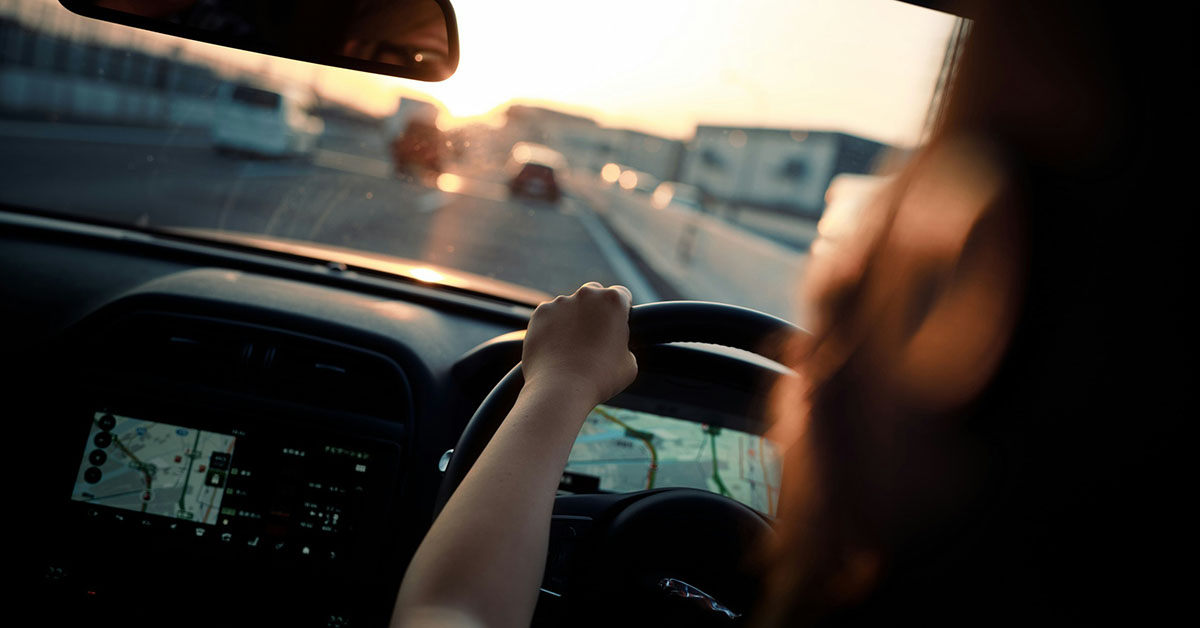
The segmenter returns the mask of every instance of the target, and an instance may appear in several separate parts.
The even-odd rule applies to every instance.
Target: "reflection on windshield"
[[[92,0],[92,4],[105,9],[149,19],[158,24],[189,29],[202,38],[214,35],[235,41],[248,48],[257,49],[267,46],[275,50],[286,50],[303,58],[324,57],[336,55],[406,67],[428,66],[447,62],[450,57],[447,24],[441,8],[434,0],[368,0],[310,4],[267,2],[248,0]]]
[[[876,172],[885,159],[897,163],[916,145],[947,73],[942,61],[953,22],[939,14],[894,2],[846,2],[845,17],[824,3],[752,2],[736,10],[746,23],[762,28],[759,57],[721,56],[722,71],[695,71],[712,53],[746,46],[744,26],[718,26],[684,5],[654,4],[639,21],[596,15],[597,29],[545,28],[530,15],[570,24],[579,9],[531,0],[528,11],[465,0],[455,2],[465,49],[459,75],[419,93],[411,84],[214,47],[80,18],[50,0],[0,1],[0,201],[21,207],[143,227],[244,233],[392,256],[433,271],[420,280],[436,284],[447,268],[553,293],[569,293],[586,280],[626,284],[639,302],[685,298],[736,303],[798,320],[793,291],[758,289],[765,279],[780,287],[795,284],[819,235],[816,224],[829,204],[860,206],[851,185],[833,202],[830,182]],[[840,35],[812,35],[818,50],[796,50],[795,37],[768,25],[787,16],[809,29],[841,26]],[[617,29],[645,42],[633,67],[612,61],[634,52],[611,49]],[[829,52],[844,39],[871,51],[867,58]],[[648,27],[669,24],[672,47],[649,40]],[[874,108],[860,111],[824,96],[843,93]],[[901,85],[882,79],[898,74],[892,56],[913,68]],[[871,99],[852,95],[867,88],[889,90]],[[704,1],[713,17],[735,9]],[[895,50],[870,48],[885,39]],[[592,44],[595,29],[609,43]]]

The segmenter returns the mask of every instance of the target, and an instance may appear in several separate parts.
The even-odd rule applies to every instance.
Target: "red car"
[[[561,199],[562,191],[556,173],[565,167],[565,158],[559,153],[547,147],[527,142],[519,142],[512,148],[508,169],[510,176],[508,185],[512,196],[540,199],[555,204]]]

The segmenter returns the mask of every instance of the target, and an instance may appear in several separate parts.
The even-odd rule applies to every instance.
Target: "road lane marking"
[[[217,228],[223,231],[226,227],[226,222],[235,201],[241,192],[242,178],[234,178],[233,185],[227,194],[220,213]]]
[[[615,238],[586,205],[571,199],[564,199],[563,203],[571,203],[582,225],[622,284],[631,290],[634,304],[656,302],[661,298],[637,268],[635,264]]]
[[[471,178],[452,173],[446,172],[439,175],[436,180],[437,187],[443,192],[471,196],[478,198],[500,202],[506,202],[510,200],[510,195],[506,186],[498,183],[481,179]]]
[[[250,161],[241,165],[237,174],[237,179],[264,178],[294,178],[306,175],[311,172],[311,168],[303,164],[280,162],[262,162]]]
[[[312,156],[312,163],[317,166],[349,173],[388,179],[394,178],[392,165],[388,161],[329,150],[321,149],[315,151]]]
[[[326,203],[326,207],[312,227],[306,239],[310,241],[315,241],[327,219],[334,211],[342,209],[344,202],[348,199],[350,192],[350,186],[341,186],[332,198]]]

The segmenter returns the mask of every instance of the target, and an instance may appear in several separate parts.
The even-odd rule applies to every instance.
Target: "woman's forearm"
[[[558,483],[575,438],[593,404],[585,383],[565,381],[527,383],[516,404],[436,520],[410,564],[398,598],[392,625],[420,625],[425,617],[455,618],[454,623],[494,626],[527,626],[536,604],[547,548],[550,519]]]

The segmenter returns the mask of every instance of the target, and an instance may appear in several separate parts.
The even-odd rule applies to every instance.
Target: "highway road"
[[[228,230],[336,245],[430,262],[539,289],[552,294],[570,292],[587,280],[631,285],[639,302],[656,298],[645,278],[583,201],[572,196],[557,206],[508,198],[506,187],[484,175],[443,177],[435,187],[397,179],[382,156],[319,150],[310,160],[262,160],[219,155],[212,149],[204,132],[41,123],[0,120],[0,202],[150,227],[189,227]]]

